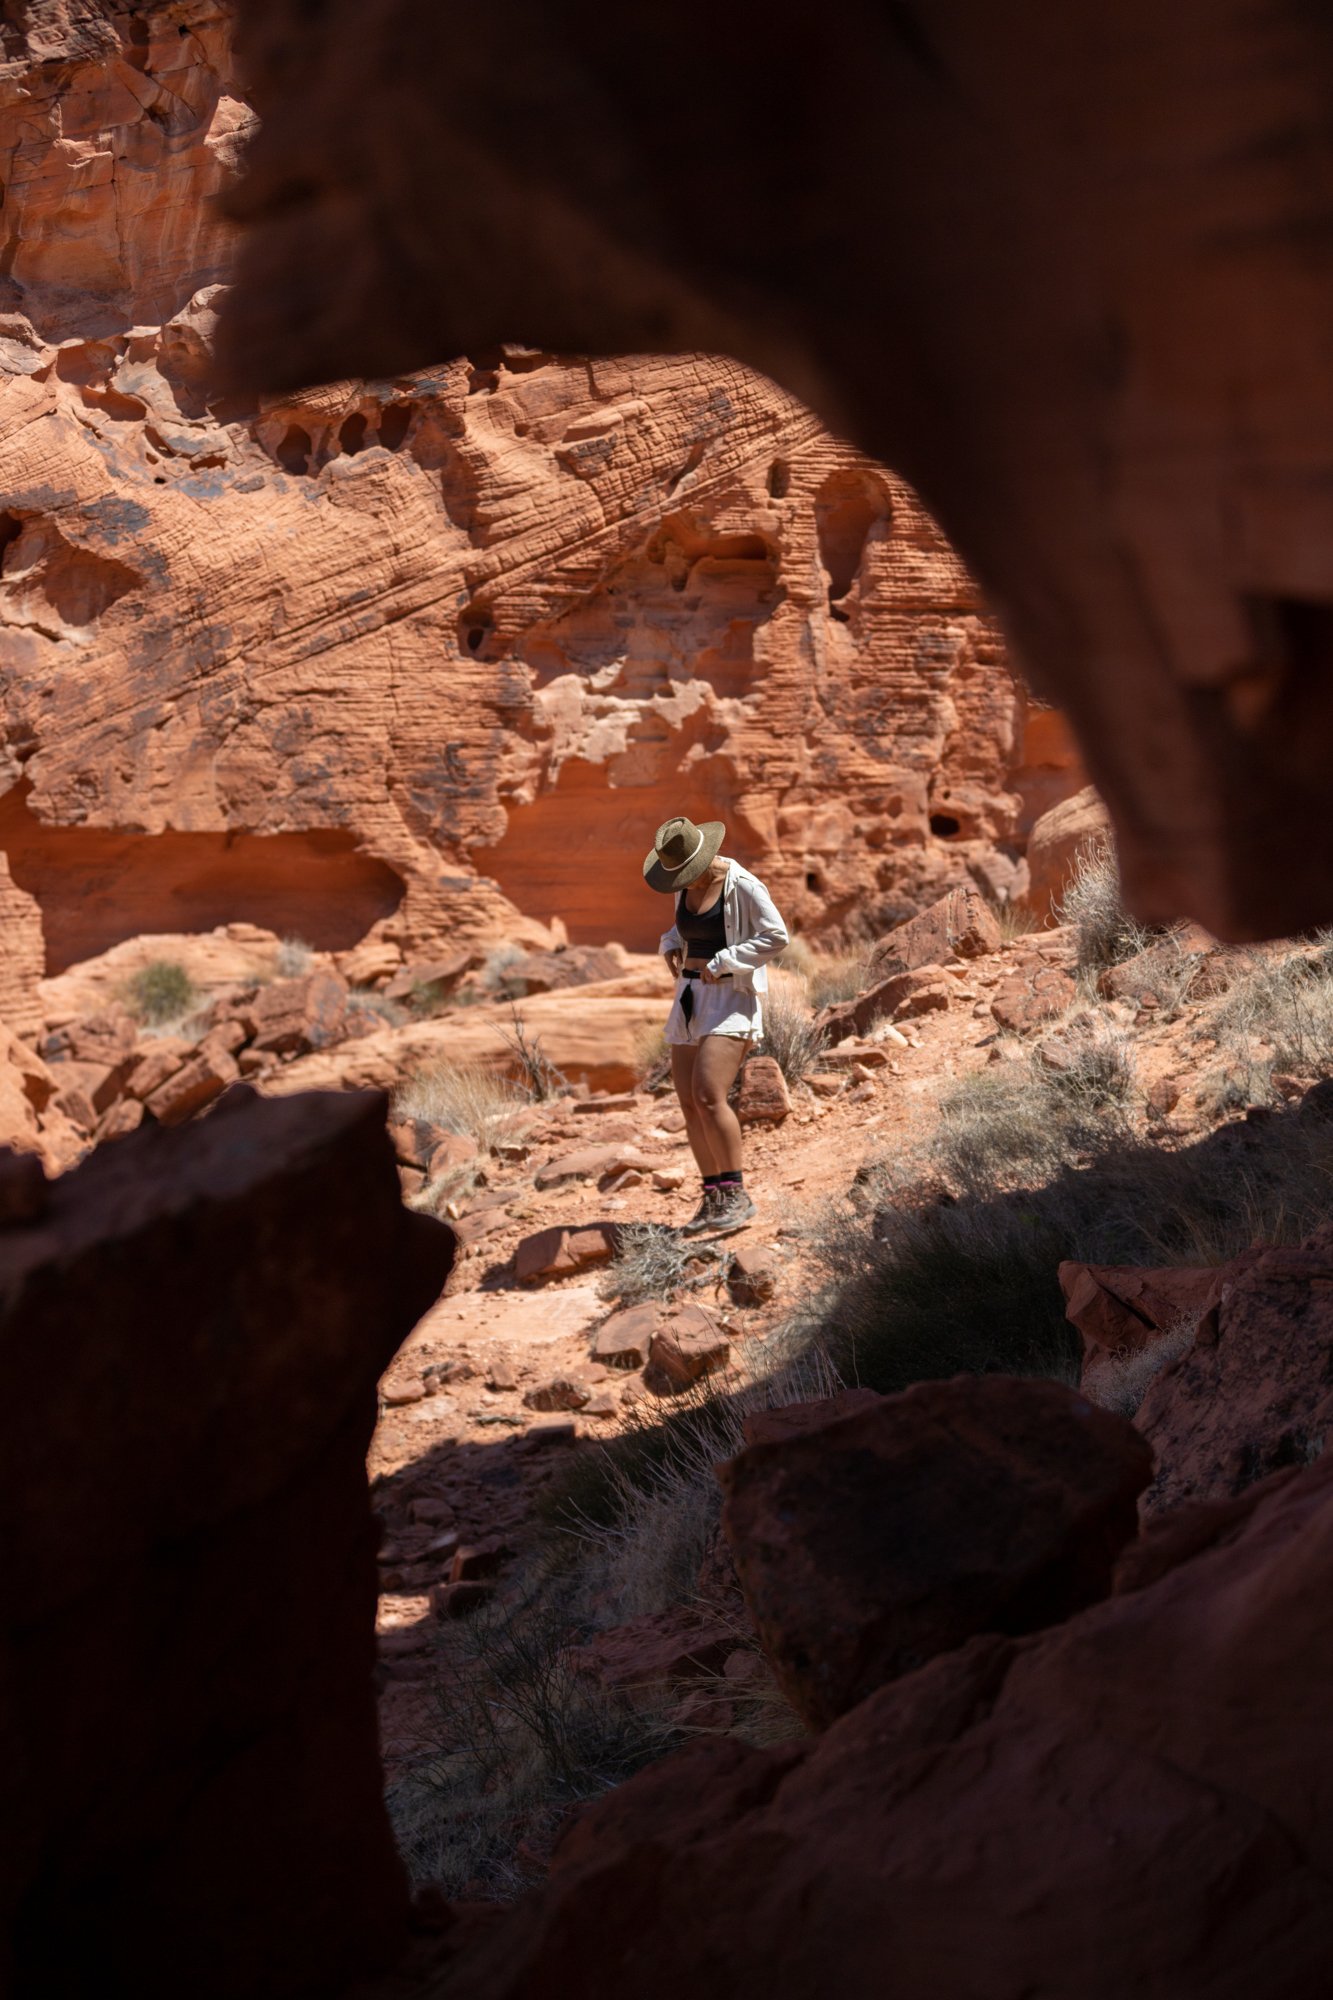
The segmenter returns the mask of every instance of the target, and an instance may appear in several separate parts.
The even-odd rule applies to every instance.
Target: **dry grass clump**
[[[601,1296],[626,1308],[645,1302],[667,1302],[698,1279],[691,1271],[692,1262],[700,1269],[708,1247],[683,1237],[668,1227],[655,1224],[626,1224],[618,1231],[616,1255],[604,1270],[598,1283]]]
[[[1247,969],[1235,975],[1207,1024],[1224,1057],[1224,1068],[1208,1080],[1200,1096],[1214,1115],[1274,1099],[1273,1074],[1323,1075],[1333,1069],[1333,946],[1323,937],[1309,947],[1281,955],[1256,955]]]
[[[633,1040],[634,1059],[637,1073],[636,1088],[641,1091],[654,1092],[667,1082],[671,1071],[670,1055],[663,1024],[646,1024],[635,1032]]]
[[[446,1131],[473,1137],[482,1153],[490,1150],[516,1109],[532,1100],[511,1078],[480,1065],[443,1062],[418,1071],[395,1095],[394,1106],[396,1116],[430,1122]]]
[[[127,980],[121,994],[128,1011],[139,1021],[150,1026],[162,1027],[181,1020],[196,1008],[199,996],[185,966],[176,960],[158,958],[147,962]]]
[[[526,989],[523,981],[514,970],[526,955],[520,946],[505,943],[491,951],[476,974],[475,985],[488,998],[514,999],[523,997]]]
[[[1096,1380],[1088,1385],[1087,1392],[1091,1400],[1130,1419],[1135,1416],[1154,1380],[1167,1365],[1188,1351],[1193,1344],[1198,1321],[1186,1319],[1141,1350],[1115,1357],[1099,1368]]]
[[[1073,872],[1056,910],[1058,921],[1075,927],[1077,971],[1086,980],[1094,980],[1099,972],[1132,958],[1166,933],[1140,925],[1128,914],[1123,905],[1118,865],[1112,843],[1103,836],[1082,846],[1076,857]]]
[[[506,1608],[490,1608],[446,1634],[445,1683],[437,1693],[437,1717],[412,1772],[389,1789],[387,1803],[400,1850],[414,1880],[441,1884],[448,1894],[510,1900],[530,1885],[537,1870],[519,1857],[547,1847],[569,1810],[618,1784],[673,1743],[657,1704],[634,1704],[574,1670],[568,1651],[589,1629],[568,1574],[537,1571],[525,1600]]]
[[[1064,1258],[1111,1264],[1212,1264],[1256,1243],[1297,1243],[1327,1218],[1333,1194],[1333,1123],[1288,1111],[1256,1125],[1223,1127],[1194,1146],[1171,1152],[1127,1136],[1111,1137],[1090,1161],[1055,1163],[1035,1136],[1030,1143],[1031,1179],[1027,1186],[996,1184],[975,1173],[971,1190],[940,1196],[886,1170],[878,1199],[864,1218],[842,1208],[813,1230],[806,1249],[817,1268],[817,1287],[790,1335],[819,1340],[844,1378],[887,1392],[952,1373],[997,1371],[1076,1379],[1079,1354],[1055,1273]]]
[[[603,1630],[696,1601],[701,1567],[717,1535],[722,1500],[714,1468],[740,1448],[747,1411],[830,1393],[841,1385],[820,1357],[811,1356],[738,1393],[722,1393],[709,1383],[677,1402],[663,1420],[641,1412],[626,1433],[572,1460],[547,1510],[546,1539],[529,1566],[519,1598],[442,1631],[437,1719],[411,1773],[389,1791],[389,1809],[409,1870],[417,1880],[441,1882],[449,1893],[509,1899],[530,1885],[534,1872],[519,1856],[546,1848],[570,1808],[600,1794],[684,1739],[670,1713],[683,1690],[669,1685],[635,1690],[632,1702],[575,1671],[570,1652]],[[719,1685],[736,1714],[732,1732],[759,1743],[799,1735],[801,1726],[772,1683],[760,1676],[755,1683]],[[738,1629],[736,1646],[753,1648],[752,1638]]]
[[[404,1007],[374,988],[354,988],[349,996],[348,1003],[349,1013],[365,1015],[384,1027],[397,1027],[405,1025],[412,1017]]]
[[[1118,1028],[1093,1015],[1076,1021],[1024,1057],[963,1076],[941,1099],[939,1127],[929,1152],[956,1191],[974,1196],[1052,1176],[1064,1164],[1122,1141],[1127,1131],[1125,1112],[1135,1092],[1135,1071],[1130,1039]]]
[[[818,1028],[810,1011],[788,987],[771,987],[762,1000],[762,1035],[756,1053],[773,1057],[777,1061],[788,1084],[799,1085],[811,1070],[817,1067],[827,1041],[825,1032]]]
[[[313,949],[306,941],[294,936],[281,939],[275,956],[274,967],[276,978],[287,979],[303,977],[315,969],[315,954]]]
[[[821,950],[801,937],[793,937],[774,964],[804,980],[812,1008],[817,1011],[826,1006],[857,997],[865,989],[868,979],[866,951],[830,952]]]

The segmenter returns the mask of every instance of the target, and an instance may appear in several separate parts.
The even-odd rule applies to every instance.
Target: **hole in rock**
[[[148,834],[42,824],[27,803],[31,787],[24,782],[0,800],[0,850],[7,855],[14,883],[39,901],[49,976],[137,935],[209,930],[232,921],[246,921],[301,938],[320,950],[345,950],[360,940],[373,923],[397,910],[406,885],[385,862],[357,852],[354,834],[335,829],[265,835],[231,832]]]
[[[491,658],[496,655],[490,644],[494,636],[494,616],[489,607],[475,604],[465,608],[459,619],[459,635],[462,646],[472,655],[479,658]]]
[[[0,516],[0,574],[3,574],[7,552],[10,547],[21,536],[23,525],[22,521],[18,516],[4,511]]]
[[[815,506],[817,532],[821,561],[829,579],[829,600],[834,605],[849,592],[856,580],[870,533],[891,517],[886,488],[869,473],[843,471],[831,475],[820,487]]]
[[[349,455],[354,455],[364,448],[366,436],[367,420],[363,414],[353,413],[344,421],[339,433],[339,439],[343,452]]]
[[[277,448],[276,454],[279,464],[290,474],[298,476],[308,473],[312,442],[310,436],[301,426],[290,425]]]
[[[807,890],[818,895],[822,890],[822,883],[819,874],[814,871],[808,871],[804,877]]]
[[[774,460],[770,466],[767,477],[767,490],[770,496],[776,499],[784,498],[788,494],[790,486],[790,468],[786,461],[779,458]]]
[[[392,405],[383,410],[379,422],[379,442],[386,448],[396,452],[404,444],[415,413],[415,405],[409,402]]]
[[[956,816],[945,813],[931,813],[929,820],[931,834],[941,838],[950,838],[958,835],[961,829],[961,822]]]

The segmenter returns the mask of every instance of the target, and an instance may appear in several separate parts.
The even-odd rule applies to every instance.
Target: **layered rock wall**
[[[1046,710],[1031,716],[971,580],[906,485],[830,435],[792,398],[736,363],[697,356],[576,361],[517,347],[372,384],[348,381],[245,409],[213,392],[210,346],[230,244],[209,206],[253,120],[232,74],[225,9],[193,0],[154,9],[107,3],[34,9],[0,73],[0,135],[9,161],[0,386],[0,829],[21,963],[55,972],[130,935],[247,920],[338,950],[370,935],[405,953],[516,935],[536,942],[553,916],[577,939],[655,943],[663,912],[638,875],[655,824],[674,811],[727,820],[729,850],[764,872],[796,927],[826,932],[882,923],[961,879],[1021,892],[1026,826],[1077,781],[1071,748]],[[28,972],[12,976],[11,1015],[30,1010]]]

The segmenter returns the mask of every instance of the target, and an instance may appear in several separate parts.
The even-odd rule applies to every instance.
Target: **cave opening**
[[[383,410],[379,420],[378,435],[380,444],[391,451],[399,451],[406,440],[415,412],[415,404],[409,402],[391,405]]]
[[[278,445],[276,455],[279,463],[285,471],[295,476],[308,474],[312,442],[310,435],[299,425],[290,425]]]
[[[354,455],[364,448],[366,440],[367,419],[362,413],[355,412],[346,418],[339,431],[339,441],[344,454]]]
[[[23,529],[23,521],[19,516],[11,512],[0,512],[0,576],[4,573],[8,549],[19,539]]]
[[[950,813],[936,812],[929,816],[929,826],[931,833],[937,837],[946,839],[955,837],[961,832],[961,820]]]
[[[396,912],[406,890],[402,877],[382,860],[358,851],[355,834],[340,828],[262,834],[234,831],[148,833],[42,823],[29,804],[31,785],[24,781],[0,800],[0,845],[16,887],[35,898],[41,910],[47,976],[57,974],[134,936],[208,931],[231,922],[246,921],[284,935],[296,936],[318,950],[344,950],[359,942],[375,922]]]
[[[821,562],[827,576],[830,608],[837,605],[848,595],[857,579],[871,532],[890,519],[888,496],[882,482],[866,471],[841,471],[828,476],[818,491],[815,506],[817,536]]]

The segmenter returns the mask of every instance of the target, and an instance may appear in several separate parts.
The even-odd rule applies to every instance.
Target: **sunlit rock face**
[[[232,243],[211,205],[254,122],[232,74],[226,11],[200,2],[152,9],[32,9],[26,41],[11,28],[0,80],[0,131],[16,148],[6,215],[18,219],[0,323],[0,637],[5,665],[0,754],[0,894],[14,947],[9,1018],[30,1012],[31,983],[133,935],[247,921],[339,951],[370,937],[408,955],[449,943],[542,938],[555,916],[575,939],[654,944],[663,914],[638,866],[657,823],[674,812],[727,821],[727,849],[766,874],[794,926],[827,934],[876,927],[966,878],[1001,896],[1023,892],[1026,827],[1081,780],[1058,716],[1029,709],[966,571],[907,486],[827,431],[768,379],[723,358],[570,359],[515,346],[378,382],[344,381],[247,406],[215,390],[212,343]]]

